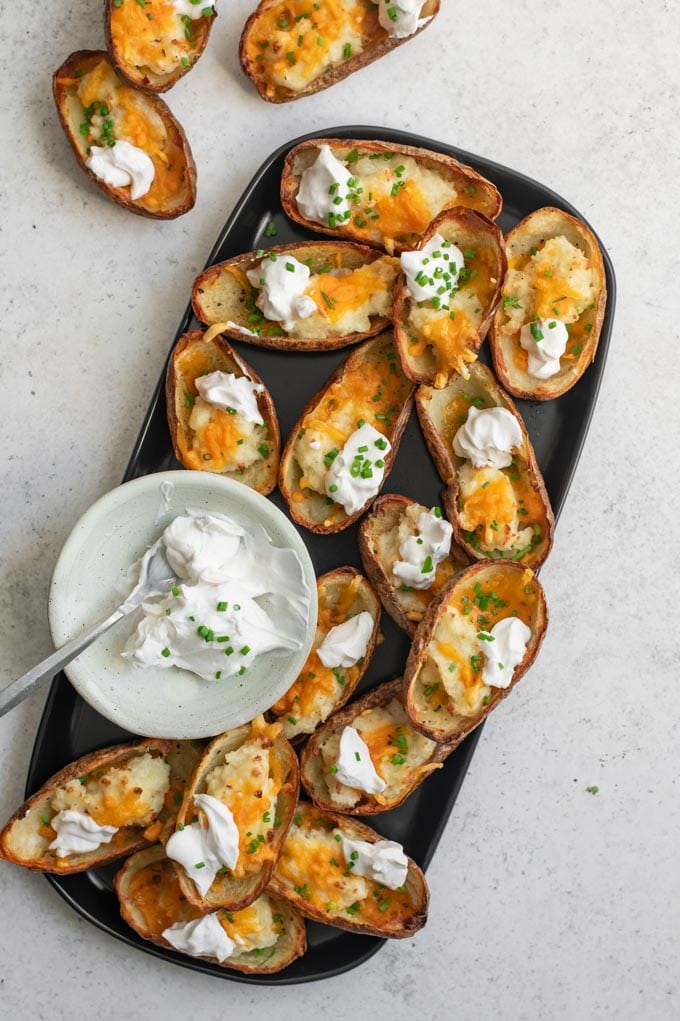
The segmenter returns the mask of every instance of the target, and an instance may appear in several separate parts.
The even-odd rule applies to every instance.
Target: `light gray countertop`
[[[600,234],[617,270],[619,295],[609,360],[593,422],[542,579],[550,605],[551,627],[533,671],[490,718],[428,876],[432,893],[429,923],[414,939],[390,944],[360,969],[324,983],[276,990],[219,981],[150,958],[100,932],[66,906],[42,877],[0,862],[0,1002],[6,1018],[164,1017],[305,1019],[331,1010],[346,1017],[451,1016],[472,1019],[669,1019],[678,1016],[680,901],[678,763],[678,502],[677,301],[679,216],[677,9],[673,3],[490,1],[467,6],[444,0],[438,22],[409,44],[327,92],[280,108],[263,103],[238,70],[237,40],[251,2],[223,0],[212,38],[199,66],[166,97],[190,137],[199,173],[199,197],[193,212],[168,224],[131,216],[108,202],[79,173],[56,119],[49,76],[71,50],[102,46],[101,2],[86,0],[16,9],[0,0],[6,43],[3,122],[1,276],[4,292],[1,442],[3,454],[0,625],[3,684],[51,650],[46,614],[48,583],[60,547],[82,511],[119,482],[195,276],[228,213],[265,156],[295,135],[337,124],[370,123],[414,131],[483,155],[538,179],[574,203]],[[0,821],[22,801],[26,770],[45,695],[37,695],[0,721]]]

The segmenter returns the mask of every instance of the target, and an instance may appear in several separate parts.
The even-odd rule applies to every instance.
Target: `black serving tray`
[[[470,165],[497,185],[505,202],[498,224],[506,232],[529,212],[550,204],[583,219],[573,206],[545,186],[489,160],[413,134],[376,127],[348,126],[318,131],[289,142],[271,155],[257,171],[223,228],[206,265],[270,245],[318,238],[287,219],[280,206],[279,185],[285,155],[293,145],[312,137],[376,139],[389,143],[414,145],[444,153]],[[331,977],[364,963],[385,941],[308,922],[308,952],[283,972],[275,975],[245,975],[157,947],[143,940],[121,920],[112,880],[118,865],[74,875],[45,877],[74,909],[99,928],[138,949],[193,970],[251,984],[282,985]],[[604,251],[608,302],[595,362],[571,391],[551,402],[518,402],[536,451],[556,518],[561,510],[580,455],[598,393],[614,318],[615,280],[611,262]],[[27,780],[27,797],[65,764],[97,748],[126,739],[129,735],[91,710],[61,674],[54,680],[38,731]],[[430,862],[454,804],[481,733],[481,726],[450,756],[442,769],[433,773],[401,807],[367,820],[383,834],[404,844],[405,850],[425,869]],[[237,344],[240,352],[270,387],[285,439],[303,407],[348,352],[286,353]],[[402,493],[430,506],[439,502],[441,483],[424,443],[415,413],[405,431],[394,467],[383,491]],[[123,480],[180,467],[174,458],[167,425],[163,375],[159,381]],[[379,682],[401,675],[409,648],[409,639],[385,614],[381,624],[385,638],[359,688],[359,695]],[[361,568],[354,528],[338,535],[320,536],[303,533],[318,574],[348,563]],[[184,314],[175,339],[197,325],[189,306]],[[271,498],[285,512],[287,507],[277,491]]]

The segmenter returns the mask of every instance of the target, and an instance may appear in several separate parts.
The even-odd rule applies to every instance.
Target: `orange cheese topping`
[[[173,4],[168,0],[147,0],[143,6],[135,0],[125,0],[118,6],[113,6],[110,19],[110,29],[114,48],[126,63],[139,69],[148,68],[154,73],[162,73],[172,69],[167,58],[179,60],[182,53],[190,55],[192,51],[191,43],[185,36],[184,29]],[[187,28],[194,39],[203,19],[199,22],[192,22]]]
[[[188,903],[181,890],[174,868],[169,860],[165,859],[146,866],[140,870],[130,879],[126,896],[131,912],[140,917],[143,926],[150,938],[159,938],[165,929],[178,922],[187,922],[199,917],[202,912]]]
[[[363,417],[379,431],[389,436],[404,401],[404,381],[399,372],[390,371],[391,361],[386,358],[366,360],[353,372],[346,373],[329,388],[323,399],[303,422],[303,428],[313,428],[325,433],[335,442],[344,443],[357,426],[354,422],[349,432],[334,425],[332,419],[337,417],[339,410],[352,407],[357,409],[357,417]]]
[[[456,311],[453,320],[448,312],[433,321],[424,324],[421,328],[422,334],[435,351],[437,362],[437,370],[445,372],[451,368],[463,369],[466,364],[476,360],[479,337],[476,331],[463,311]],[[408,353],[415,353],[411,347]]]
[[[98,825],[122,827],[133,824],[137,819],[142,818],[149,812],[149,805],[139,797],[139,793],[133,789],[125,793],[119,800],[112,795],[104,794],[101,805],[89,809],[89,813]]]
[[[517,505],[511,481],[507,475],[501,474],[484,486],[477,488],[465,499],[464,510],[467,528],[475,532],[480,525],[483,530],[483,541],[488,545],[494,543],[494,532],[503,527],[509,525],[514,521]],[[494,521],[498,528],[493,528]]]
[[[320,275],[315,282],[306,292],[316,303],[318,311],[332,322],[337,322],[350,311],[360,308],[369,302],[374,293],[388,289],[388,281],[379,274],[380,261],[359,267],[345,276],[334,276],[329,273]],[[398,270],[398,260],[394,259],[391,261]]]
[[[430,207],[421,190],[413,180],[409,178],[394,195],[390,193],[379,198],[376,203],[380,228],[384,236],[398,242],[408,241],[413,235],[422,235],[432,219]]]

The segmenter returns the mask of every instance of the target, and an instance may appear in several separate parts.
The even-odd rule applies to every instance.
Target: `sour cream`
[[[63,810],[56,814],[50,821],[50,826],[57,832],[57,837],[49,844],[49,849],[56,851],[57,857],[61,858],[76,853],[85,853],[94,851],[103,844],[108,844],[119,829],[112,826],[100,826],[87,814],[74,810]]]
[[[211,14],[213,13],[214,3],[209,0],[206,1],[200,0],[200,3],[192,3],[192,0],[171,0],[177,14],[181,18],[186,16],[193,20],[198,20],[203,17],[206,9],[210,9]]]
[[[379,20],[380,24],[392,38],[406,38],[425,25],[430,21],[431,17],[421,19],[419,15],[427,0],[378,0],[379,10]]]
[[[307,219],[332,227],[341,224],[350,218],[350,210],[346,195],[351,191],[350,183],[352,176],[347,167],[333,155],[328,145],[319,146],[317,160],[302,173],[296,201],[299,212]]]
[[[368,747],[354,727],[346,726],[343,730],[340,737],[338,758],[335,764],[337,771],[334,775],[335,780],[352,788],[373,794],[385,791],[386,783],[377,773],[373,764]]]
[[[330,630],[317,650],[317,654],[323,665],[330,668],[337,667],[342,667],[346,668],[352,666],[365,655],[367,646],[373,629],[373,619],[370,613],[366,611],[362,612]]]
[[[464,266],[464,256],[458,247],[447,241],[437,232],[422,249],[402,253],[400,260],[401,267],[406,277],[407,287],[412,299],[417,302],[434,301],[437,307],[448,308],[448,303],[452,292],[457,285],[460,273]]]
[[[466,421],[458,430],[453,441],[453,450],[457,456],[470,459],[475,467],[492,467],[500,469],[511,464],[513,450],[523,443],[522,431],[517,421],[508,409],[497,407],[481,409],[471,406]]]
[[[196,378],[196,389],[203,400],[217,408],[241,414],[249,422],[263,426],[264,422],[257,403],[257,395],[265,391],[264,384],[257,384],[245,376],[238,377],[234,374],[221,371],[216,371]]]
[[[193,880],[202,896],[206,894],[222,866],[233,869],[238,861],[239,851],[239,832],[230,809],[218,799],[206,794],[198,794],[192,799],[204,814],[205,820],[188,825],[172,834],[166,845],[166,855],[182,866],[189,878]]]
[[[414,535],[406,536],[399,545],[399,554],[402,559],[396,562],[392,570],[394,575],[413,589],[427,590],[435,580],[437,566],[449,555],[453,530],[451,524],[432,510],[420,514],[418,521],[418,532]]]
[[[145,151],[125,141],[119,140],[112,146],[92,146],[85,164],[99,179],[116,188],[130,186],[130,198],[136,200],[147,194],[155,177],[154,163]]]
[[[370,424],[366,423],[351,434],[342,449],[333,460],[325,478],[325,490],[327,495],[337,503],[341,504],[349,516],[356,513],[374,496],[379,492],[385,472],[385,460],[391,451],[391,444],[383,435]]]
[[[408,860],[401,845],[395,841],[382,840],[372,843],[361,840],[348,838],[342,835],[342,850],[347,864],[353,863],[352,873],[375,881],[393,890],[404,885],[408,871]]]
[[[141,667],[165,668],[180,667],[206,680],[218,680],[234,675],[243,676],[261,653],[300,650],[306,638],[306,617],[310,596],[299,558],[293,550],[274,547],[266,531],[259,525],[247,530],[225,515],[192,512],[176,518],[162,534],[168,560],[180,580],[161,597],[143,603],[144,617],[124,648],[123,656]],[[266,597],[266,609],[256,601]]]
[[[555,319],[538,319],[537,321],[525,324],[520,330],[520,346],[528,352],[528,370],[529,374],[539,379],[547,379],[557,374],[560,370],[560,359],[565,351],[569,336],[565,323]]]
[[[260,264],[246,273],[249,282],[260,289],[256,303],[268,320],[280,322],[286,331],[293,331],[297,320],[307,318],[316,311],[316,305],[312,298],[304,293],[308,285],[310,276],[310,268],[290,255],[274,255],[274,257],[263,259]]]
[[[194,957],[215,958],[221,963],[230,957],[236,948],[236,944],[232,941],[219,921],[217,913],[211,913],[185,923],[176,923],[163,931],[162,936],[167,942],[177,950]]]
[[[524,657],[528,643],[531,637],[531,629],[517,617],[508,617],[500,621],[488,632],[480,632],[488,638],[479,642],[486,661],[482,673],[482,680],[489,686],[506,689],[511,683],[514,670]]]

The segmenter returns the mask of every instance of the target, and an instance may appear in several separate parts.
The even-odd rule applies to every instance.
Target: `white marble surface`
[[[210,45],[198,68],[167,97],[190,136],[200,174],[198,205],[172,224],[131,217],[102,198],[78,172],[55,117],[49,75],[72,49],[102,45],[101,2],[86,0],[16,9],[0,0],[5,36],[3,127],[1,276],[4,298],[0,447],[3,453],[1,498],[0,682],[5,683],[51,649],[46,620],[46,590],[58,550],[81,511],[120,479],[189,290],[227,213],[263,157],[290,136],[338,123],[373,123],[420,132],[495,159],[543,181],[575,203],[603,237],[618,273],[619,299],[610,358],[593,424],[543,578],[551,608],[551,629],[533,672],[491,718],[429,874],[433,894],[429,924],[414,940],[390,945],[359,970],[322,984],[273,990],[221,982],[146,957],[99,932],[69,909],[41,877],[0,863],[0,1004],[4,1018],[79,1019],[89,1017],[311,1018],[328,1011],[358,1018],[669,1019],[679,1015],[680,869],[678,865],[678,557],[672,523],[677,520],[678,338],[676,300],[679,181],[677,113],[679,20],[675,3],[572,0],[572,4],[495,0],[469,5],[443,0],[439,22],[407,46],[326,93],[281,108],[264,104],[240,75],[235,48],[250,0],[224,0]],[[28,759],[44,698],[37,695],[0,721],[0,818],[5,819],[21,800]]]

